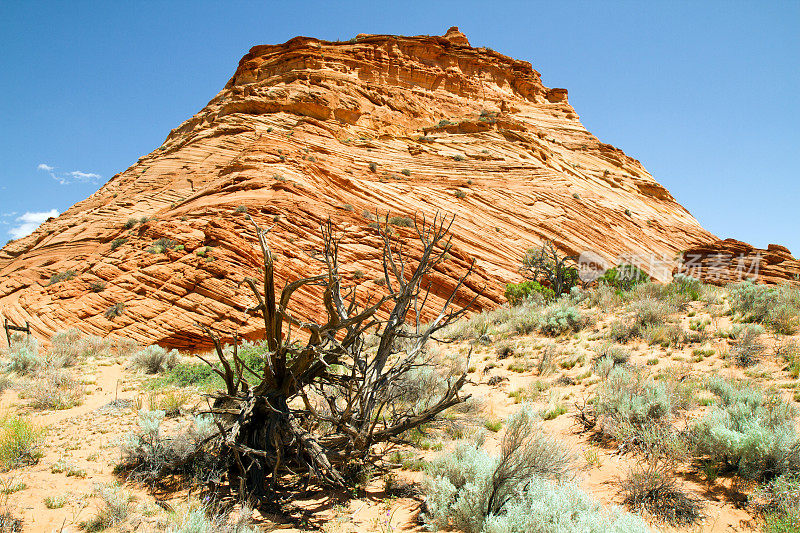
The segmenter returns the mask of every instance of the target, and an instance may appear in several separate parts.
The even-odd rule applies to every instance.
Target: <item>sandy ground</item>
[[[80,522],[94,516],[98,503],[96,487],[121,482],[112,471],[119,459],[121,439],[136,428],[137,409],[148,402],[144,382],[151,378],[127,369],[125,359],[110,357],[87,361],[72,370],[84,384],[87,393],[80,406],[58,411],[32,411],[13,388],[2,393],[0,408],[5,413],[26,413],[47,432],[43,457],[36,465],[15,469],[1,475],[4,488],[22,481],[26,488],[1,496],[6,512],[23,521],[25,532],[78,531]],[[547,376],[539,376],[534,368],[520,372],[507,368],[520,361],[519,356],[499,359],[496,344],[474,344],[468,392],[473,396],[480,412],[465,416],[471,434],[486,421],[501,420],[520,407],[510,393],[538,381],[548,385],[532,402],[541,409],[558,402],[568,408],[566,413],[542,423],[544,431],[557,437],[577,453],[579,470],[576,478],[583,488],[604,504],[620,504],[619,481],[637,462],[635,455],[622,453],[615,445],[593,442],[590,435],[579,432],[573,416],[578,406],[590,397],[598,379],[590,374],[593,349],[604,342],[603,331],[613,317],[600,317],[594,326],[574,336],[551,339],[534,335],[509,338],[516,354],[529,354],[532,358],[548,343],[555,342],[564,360],[578,358],[580,362],[570,368],[560,367]],[[363,496],[346,500],[322,497],[296,502],[297,507],[309,511],[309,520],[302,530],[279,522],[276,517],[256,515],[267,530],[342,532],[400,532],[423,531],[418,518],[421,502],[418,485],[423,473],[398,469],[395,474],[399,483],[409,485],[408,491],[398,496],[384,492],[384,478],[377,476],[367,485]],[[762,363],[744,370],[730,366],[721,354],[727,353],[729,340],[715,337],[712,332],[730,327],[729,318],[709,316],[701,303],[691,304],[695,317],[682,316],[678,319],[687,331],[692,320],[712,320],[708,328],[713,334],[704,347],[715,354],[693,361],[692,345],[682,349],[654,347],[637,340],[625,346],[633,354],[629,363],[656,373],[670,371],[683,375],[749,378],[764,387],[778,386],[791,402],[795,382],[783,368],[784,364],[773,356],[767,356]],[[703,502],[703,522],[680,531],[699,532],[755,531],[760,527],[758,519],[740,504],[751,487],[733,478],[720,477],[709,484],[687,465],[675,472],[682,484]],[[186,490],[171,494],[154,494],[129,482],[125,487],[136,497],[134,516],[117,528],[121,530],[163,530],[164,509],[177,508],[188,498]],[[183,416],[170,420],[165,426],[187,424],[193,409],[200,406],[200,395],[185,405]],[[427,437],[445,451],[455,444],[445,433],[433,429]],[[44,498],[64,495],[66,503],[61,508],[47,509]],[[441,451],[409,448],[404,451],[429,459]],[[467,353],[469,342],[446,345],[445,350]],[[502,436],[502,429],[496,433],[488,432],[487,446],[494,447]],[[701,415],[704,408],[695,408],[683,416],[690,419]],[[654,530],[674,531],[668,527],[653,523]],[[767,344],[775,341],[768,335],[763,336]]]

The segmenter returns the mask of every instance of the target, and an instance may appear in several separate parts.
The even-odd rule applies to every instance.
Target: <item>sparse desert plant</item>
[[[139,350],[139,346],[137,342],[129,338],[119,337],[113,341],[114,347],[118,356],[125,358],[130,357]]]
[[[795,334],[800,326],[800,309],[797,308],[787,303],[779,303],[769,311],[766,321],[772,331],[778,334],[785,335],[791,335]]]
[[[179,358],[177,350],[167,350],[157,345],[151,345],[139,351],[131,358],[131,367],[149,374],[154,374],[166,371],[174,367],[177,363]]]
[[[530,483],[532,478],[563,480],[571,474],[574,454],[551,438],[543,434],[538,426],[537,417],[530,408],[524,407],[508,418],[499,456],[493,456],[481,448],[481,442],[459,445],[453,453],[442,456],[430,462],[426,468],[427,479],[424,488],[428,498],[428,524],[435,529],[451,526],[470,532],[486,531],[483,526],[488,517],[503,515],[509,503],[519,497],[521,491]]]
[[[127,238],[117,238],[111,241],[111,250],[113,251],[115,250],[127,242]]]
[[[252,510],[245,505],[232,515],[224,509],[215,509],[211,507],[193,506],[173,516],[171,525],[166,529],[166,533],[257,533],[261,531],[254,524],[252,520]]]
[[[631,304],[633,323],[640,332],[650,326],[658,326],[664,324],[671,310],[667,303],[653,299],[644,299]]]
[[[631,264],[623,263],[604,272],[602,276],[597,279],[599,285],[606,285],[620,291],[628,291],[638,284],[647,282],[651,279],[647,274],[637,267]]]
[[[629,351],[622,347],[612,343],[605,343],[595,349],[596,354],[595,361],[599,361],[605,358],[610,358],[612,365],[610,366],[622,365],[626,363],[630,360],[631,355]]]
[[[234,211],[236,213],[246,213],[248,212],[248,208],[246,206],[242,205],[239,206],[238,205]]]
[[[163,411],[166,417],[172,417],[180,415],[182,407],[191,400],[191,395],[187,391],[179,390],[168,390],[166,391],[154,392],[150,394],[148,400],[150,411]]]
[[[623,495],[623,502],[632,510],[639,513],[645,512],[657,519],[675,526],[686,526],[694,524],[701,518],[701,505],[697,498],[689,494],[685,488],[678,484],[673,474],[664,469],[648,465],[631,470],[621,484],[621,491]]]
[[[6,415],[0,419],[0,469],[6,471],[20,466],[36,464],[43,455],[42,449],[44,433],[42,429],[38,428],[26,417]]]
[[[88,532],[99,532],[124,522],[130,514],[132,506],[133,497],[128,491],[116,486],[103,486],[98,489],[97,494],[100,500],[96,515],[88,521],[81,523],[82,528]]]
[[[43,499],[44,504],[47,509],[59,509],[64,507],[68,501],[68,496],[63,494],[59,495],[48,496]]]
[[[127,229],[131,229],[135,227],[138,222],[139,221],[135,218],[129,218],[125,224],[124,223],[124,228]]]
[[[596,287],[590,289],[586,292],[586,296],[584,300],[587,306],[591,308],[598,307],[602,312],[607,312],[620,304],[622,300],[615,290],[608,285],[605,284],[601,284]]]
[[[388,224],[401,227],[414,227],[414,220],[408,217],[395,216],[388,219]]]
[[[77,274],[75,270],[70,269],[63,272],[56,273],[51,276],[48,285],[53,285],[65,281],[69,280],[74,278]]]
[[[118,302],[107,308],[104,313],[105,317],[111,320],[123,314],[125,309],[125,304],[121,302]]]
[[[648,438],[655,432],[652,426],[666,426],[671,422],[678,404],[678,399],[674,391],[665,380],[656,381],[645,376],[640,370],[614,366],[609,372],[606,379],[597,387],[593,403],[597,419],[597,429],[606,435],[623,443],[634,445],[640,445],[653,439]]]
[[[604,509],[571,483],[564,481],[569,476],[574,455],[537,429],[529,410],[523,409],[508,420],[508,428],[499,455],[494,456],[481,449],[479,443],[459,446],[453,453],[437,458],[426,467],[427,477],[423,484],[427,510],[424,517],[429,529],[436,530],[455,528],[470,533],[552,533],[647,532],[647,527],[641,520],[616,508]]]
[[[56,410],[69,409],[82,403],[85,392],[84,388],[67,372],[58,368],[48,368],[37,375],[37,378],[21,391],[21,396],[30,399],[30,408],[37,410]]]
[[[171,239],[165,238],[159,238],[146,250],[150,253],[155,254],[165,253],[169,250],[174,249],[177,243]]]
[[[99,281],[95,281],[91,282],[89,287],[91,292],[98,293],[102,292],[104,291],[106,287],[106,283],[101,280],[97,280]]]
[[[742,329],[736,336],[735,344],[729,352],[735,364],[741,367],[749,367],[759,362],[767,348],[760,342],[758,329],[749,326]]]

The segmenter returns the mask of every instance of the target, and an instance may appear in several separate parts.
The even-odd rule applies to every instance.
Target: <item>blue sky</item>
[[[552,2],[290,2],[28,2],[8,0],[0,4],[0,239],[4,240],[33,230],[40,221],[88,196],[105,181],[160,145],[170,130],[204,106],[225,85],[241,57],[252,45],[282,42],[298,34],[345,41],[359,33],[440,34],[457,24],[475,46],[483,45],[533,64],[549,87],[565,87],[584,125],[604,142],[611,143],[637,159],[711,232],[762,246],[772,242],[785,244],[800,257],[800,186],[796,160],[800,152],[800,2]]]

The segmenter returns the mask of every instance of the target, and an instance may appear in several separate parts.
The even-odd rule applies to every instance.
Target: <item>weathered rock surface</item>
[[[789,283],[800,283],[800,261],[794,258],[786,247],[775,244],[768,245],[767,249],[758,249],[747,243],[732,239],[724,239],[688,249],[683,255],[683,264],[676,270],[689,274],[711,284],[722,285],[752,279],[760,283],[772,284]]]
[[[406,217],[454,214],[452,260],[437,274],[433,292],[443,295],[473,258],[477,267],[463,298],[480,290],[479,308],[502,303],[503,283],[519,279],[516,269],[524,249],[552,238],[566,253],[593,249],[612,264],[622,253],[676,257],[679,251],[716,240],[636,160],[589,134],[568,102],[567,90],[546,88],[531,65],[485,48],[473,48],[455,27],[442,36],[362,35],[348,42],[328,42],[300,36],[280,45],[257,46],[244,56],[229,83],[203,109],[170,133],[162,146],[110,180],[99,191],[25,238],[9,243],[0,252],[0,313],[18,323],[28,321],[40,338],[73,325],[93,334],[119,334],[141,341],[187,348],[202,343],[197,322],[257,336],[258,320],[245,318],[242,311],[251,301],[241,281],[246,276],[258,276],[259,254],[252,229],[239,207],[243,205],[260,224],[270,225],[280,281],[318,272],[320,266],[305,253],[319,245],[318,228],[329,216],[340,229],[346,279],[361,286],[361,294],[384,290],[378,284],[379,238],[370,224],[375,214]],[[317,306],[311,292],[300,293],[297,315],[313,314]],[[180,245],[160,254],[152,245],[163,237]],[[51,276],[73,270],[73,278],[48,285]],[[147,222],[124,228],[130,217],[150,217]],[[106,310],[124,302],[124,312],[113,318]],[[398,238],[410,239],[413,229],[396,228]]]

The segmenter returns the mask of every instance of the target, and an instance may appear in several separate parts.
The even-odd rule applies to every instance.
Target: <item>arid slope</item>
[[[255,337],[259,323],[242,312],[250,301],[241,280],[258,274],[259,252],[244,207],[261,225],[274,225],[271,235],[280,280],[292,280],[318,271],[306,252],[319,245],[318,228],[330,216],[342,235],[342,259],[353,282],[362,284],[361,294],[378,291],[379,237],[371,225],[375,213],[400,217],[454,215],[452,259],[435,280],[434,291],[443,296],[473,258],[477,268],[463,297],[482,290],[478,308],[492,307],[502,301],[502,284],[519,279],[515,269],[525,248],[552,238],[565,252],[595,251],[612,263],[621,253],[650,254],[673,259],[679,251],[716,240],[636,160],[593,136],[581,124],[563,89],[547,89],[531,65],[485,48],[473,48],[455,27],[442,36],[362,35],[348,42],[329,42],[300,36],[280,45],[256,46],[243,58],[227,86],[198,113],[171,132],[162,146],[113,178],[97,192],[25,238],[7,244],[0,252],[0,314],[18,323],[28,322],[40,338],[73,325],[97,335],[115,334],[141,342],[188,348],[204,343],[195,324],[203,323]],[[316,307],[311,293],[301,293],[297,313],[302,316]],[[395,233],[403,240],[411,239],[413,229],[398,227]],[[65,281],[49,284],[52,275],[70,273]],[[153,243],[170,238],[166,251]],[[128,219],[149,218],[125,228]]]

